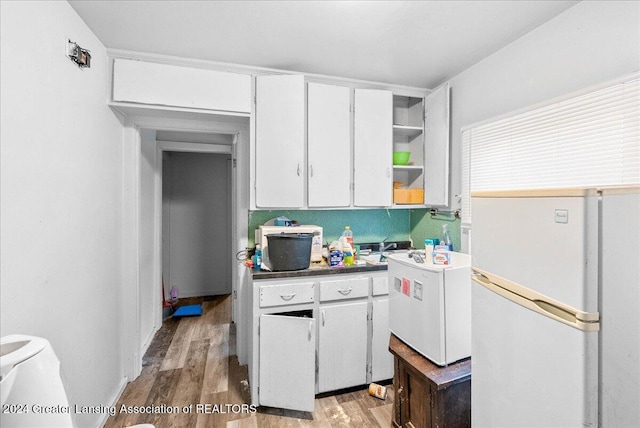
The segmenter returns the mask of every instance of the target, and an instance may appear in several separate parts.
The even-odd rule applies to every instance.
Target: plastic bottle
[[[453,246],[450,237],[447,224],[443,224],[445,225],[442,225],[442,234],[443,238],[441,244],[441,245],[445,245],[448,247],[449,251],[453,251]]]
[[[426,239],[424,240],[425,246],[425,258],[427,261],[427,263],[432,263],[432,259],[433,255],[434,247],[435,244],[433,239]]]
[[[355,251],[355,247],[354,243],[353,234],[350,228],[350,226],[345,226],[345,230],[343,232],[341,237],[342,241],[348,243],[351,248],[351,250],[353,257],[353,261],[357,260],[357,256]]]
[[[343,245],[343,261],[345,266],[349,266],[354,264],[354,251],[350,244],[348,242],[344,242]]]
[[[342,245],[339,241],[333,241],[329,247],[329,261],[330,267],[339,267],[344,266],[343,260],[343,256]]]
[[[254,269],[261,270],[262,256],[261,246],[258,243],[256,246],[255,252],[253,257]]]

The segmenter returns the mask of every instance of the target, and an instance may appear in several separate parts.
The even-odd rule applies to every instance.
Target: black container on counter
[[[267,235],[269,259],[270,265],[272,271],[291,271],[307,269],[310,264],[311,250],[313,234],[309,233],[282,233],[275,235]]]

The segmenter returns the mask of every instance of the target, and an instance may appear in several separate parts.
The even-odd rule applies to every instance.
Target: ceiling
[[[118,49],[326,75],[427,88],[435,87],[573,6],[579,1],[291,1],[103,1],[71,0],[70,4],[107,48]]]

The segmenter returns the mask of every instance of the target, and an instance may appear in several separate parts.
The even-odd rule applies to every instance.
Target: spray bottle
[[[442,240],[441,245],[445,245],[447,246],[449,251],[453,251],[453,247],[448,229],[448,225],[444,224],[443,226],[442,224]]]

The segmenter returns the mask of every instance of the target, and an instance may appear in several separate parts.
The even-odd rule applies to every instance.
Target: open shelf
[[[420,135],[423,131],[423,126],[416,126],[400,125],[394,124],[393,127],[394,136],[405,137],[414,137]]]

